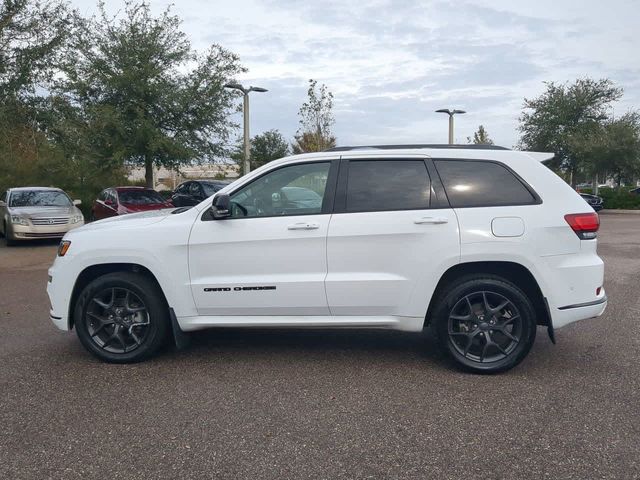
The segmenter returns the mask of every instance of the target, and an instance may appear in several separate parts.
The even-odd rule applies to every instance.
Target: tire
[[[147,359],[157,352],[166,342],[169,331],[169,309],[158,285],[146,276],[138,273],[124,272],[116,272],[102,276],[88,284],[77,299],[74,309],[74,322],[77,334],[84,347],[93,355],[103,361],[111,363],[135,363]]]
[[[531,301],[524,292],[511,282],[498,276],[477,274],[465,276],[448,285],[436,301],[431,320],[439,345],[445,354],[458,368],[475,373],[497,373],[506,371],[518,365],[528,354],[535,340],[537,325],[534,308]]]
[[[4,226],[4,235],[5,243],[7,247],[15,246],[17,243],[14,239],[10,238],[10,235],[7,229],[6,223]]]

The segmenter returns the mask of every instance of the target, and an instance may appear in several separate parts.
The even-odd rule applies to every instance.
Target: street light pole
[[[241,91],[243,94],[243,168],[244,176],[250,172],[250,143],[249,120],[249,93],[253,91],[262,93],[268,91],[267,89],[260,87],[256,87],[250,86],[248,89],[235,82],[224,84],[225,88],[233,89]]]
[[[440,109],[435,111],[438,113],[445,113],[449,115],[449,123],[448,142],[451,146],[454,142],[454,118],[453,118],[455,114],[463,114],[467,112],[463,110],[453,109]]]

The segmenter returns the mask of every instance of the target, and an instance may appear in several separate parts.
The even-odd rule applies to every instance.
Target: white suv
[[[429,324],[449,358],[465,369],[482,372],[499,372],[517,365],[531,349],[538,325],[546,326],[553,341],[553,331],[574,321],[602,315],[607,303],[603,285],[603,263],[595,251],[599,217],[584,200],[541,162],[554,155],[492,148],[415,145],[344,148],[276,160],[225,187],[213,197],[194,207],[135,214],[93,223],[66,234],[48,278],[52,320],[62,331],[75,327],[82,344],[94,355],[108,362],[133,362],[149,357],[170,337],[180,344],[186,332],[212,327],[377,328],[419,332]]]

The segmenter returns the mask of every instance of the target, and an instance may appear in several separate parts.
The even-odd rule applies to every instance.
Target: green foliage
[[[214,44],[203,55],[193,51],[186,36],[180,29],[180,19],[166,10],[158,18],[152,15],[148,4],[127,2],[122,16],[109,17],[101,1],[99,18],[77,19],[77,31],[64,65],[64,76],[59,82],[56,90],[61,104],[67,103],[59,111],[65,113],[68,121],[76,131],[90,139],[89,150],[102,164],[121,165],[125,163],[147,166],[147,184],[151,186],[151,165],[175,168],[202,158],[211,159],[225,155],[229,136],[236,126],[228,120],[234,105],[234,96],[222,87],[227,80],[244,71],[237,56]]]
[[[299,111],[300,121],[300,127],[294,138],[292,145],[293,153],[297,154],[301,153],[322,151],[336,146],[336,139],[331,132],[331,127],[335,122],[332,111],[333,107],[333,95],[324,84],[317,88],[317,80],[309,79],[308,100],[301,107]]]
[[[271,161],[287,156],[289,153],[289,145],[283,135],[277,129],[272,129],[255,136],[251,139],[250,152],[250,163],[251,171]],[[240,138],[230,157],[242,168],[244,156],[243,151],[243,142]]]
[[[71,14],[63,1],[54,1],[42,2],[35,0],[4,0],[0,5],[0,97],[3,101],[9,97],[15,97],[29,93],[33,94],[38,85],[49,80],[55,71],[55,66],[60,59],[61,49],[68,35],[71,21]]]
[[[637,195],[629,193],[630,187],[623,187],[618,189],[604,188],[600,189],[598,195],[602,197],[604,201],[604,209],[640,209],[640,195]]]
[[[474,133],[473,137],[467,137],[467,142],[471,144],[488,145],[493,145],[494,143],[492,139],[489,136],[486,130],[483,125],[479,125],[478,130]]]
[[[556,156],[550,165],[574,172],[581,168],[590,168],[589,155],[583,150],[575,147],[601,123],[609,119],[608,113],[611,103],[621,98],[623,92],[608,79],[594,80],[587,78],[578,80],[572,84],[557,84],[552,82],[546,83],[547,90],[539,97],[534,99],[525,99],[524,106],[525,110],[521,116],[519,129],[521,133],[520,147],[530,150],[555,152]]]

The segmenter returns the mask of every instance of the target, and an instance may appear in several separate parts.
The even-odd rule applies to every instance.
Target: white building
[[[178,171],[165,168],[154,168],[154,188],[159,191],[166,190],[174,190],[178,185],[184,181],[192,179],[221,179],[234,180],[239,177],[239,167],[234,164],[213,164],[210,163],[206,164],[181,167]],[[140,182],[145,180],[145,171],[144,167],[134,167],[129,171],[128,179],[133,182]]]

